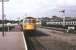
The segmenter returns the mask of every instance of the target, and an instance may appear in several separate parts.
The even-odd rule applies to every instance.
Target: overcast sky
[[[4,6],[5,8],[4,7],[5,11],[5,15],[7,16],[7,19],[16,19],[20,17],[21,18],[23,18],[23,16],[31,16],[38,17],[49,16],[49,17],[54,15],[61,16],[64,14],[59,12],[57,12],[62,10],[65,9],[65,15],[68,16],[76,16],[76,0],[9,0],[9,2],[5,2]],[[0,4],[0,20],[1,18],[1,2]]]

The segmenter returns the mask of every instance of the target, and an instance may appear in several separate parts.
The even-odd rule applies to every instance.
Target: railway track
[[[42,28],[54,30],[63,32],[67,33],[67,30],[68,29],[61,28],[49,27],[40,27]],[[72,30],[69,32],[68,33],[74,33],[75,35],[76,31],[76,30]]]
[[[29,50],[47,50],[47,48],[46,48],[37,40],[36,36],[39,36],[41,34],[37,34],[37,35],[35,34],[39,31],[34,31],[36,32],[30,32],[24,33],[27,45],[28,49]]]
[[[76,50],[76,38],[75,40],[76,35],[74,34],[69,34],[65,35],[61,33],[60,35],[60,33],[58,34],[59,31],[51,30],[49,29],[39,28],[39,30],[47,34],[49,34],[49,36],[44,37],[40,37],[38,38],[39,42],[42,42],[40,43],[44,45],[42,46],[46,46],[45,47],[49,49],[47,50]],[[50,32],[49,33],[49,31],[50,31]]]
[[[65,35],[63,36],[62,35],[59,35],[58,33],[55,32],[55,34],[54,34],[54,31],[52,30],[53,32],[50,32],[48,33],[49,30],[48,29],[44,29],[44,28],[39,29],[39,30],[37,29],[37,31],[36,32],[27,32],[23,34],[25,35],[26,41],[28,47],[28,50],[75,50],[76,49],[76,45],[73,45],[73,43],[67,43],[70,42],[70,39],[68,39],[69,37],[68,38]],[[44,31],[42,32],[42,30]],[[58,34],[57,36],[56,34]],[[68,41],[68,42],[65,41]],[[74,35],[74,36],[76,36]],[[63,37],[61,38],[61,37]],[[39,31],[40,30],[40,31]],[[71,35],[70,35],[71,36]],[[71,38],[71,37],[70,37]],[[67,40],[66,39],[67,39]],[[69,40],[69,41],[68,41]]]
[[[49,27],[43,27],[43,26],[40,28],[52,29],[52,30],[61,31],[65,31],[66,29],[61,28]]]

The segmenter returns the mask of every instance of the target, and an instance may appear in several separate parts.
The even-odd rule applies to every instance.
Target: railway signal
[[[65,15],[63,18],[63,25],[65,28]],[[61,13],[65,14],[65,10],[60,11],[58,12],[63,12]]]

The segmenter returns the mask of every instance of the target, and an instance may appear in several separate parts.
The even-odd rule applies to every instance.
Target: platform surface
[[[27,50],[26,42],[24,41],[23,32],[5,32],[5,36],[3,38],[2,33],[1,31],[0,34],[0,50]]]

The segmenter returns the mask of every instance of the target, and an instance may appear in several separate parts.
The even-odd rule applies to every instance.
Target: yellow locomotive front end
[[[28,31],[33,30],[35,29],[35,28],[33,23],[24,23],[23,26],[23,30],[30,30]]]
[[[36,28],[36,22],[35,18],[31,17],[28,17],[24,19],[23,22],[23,31],[34,31]]]

